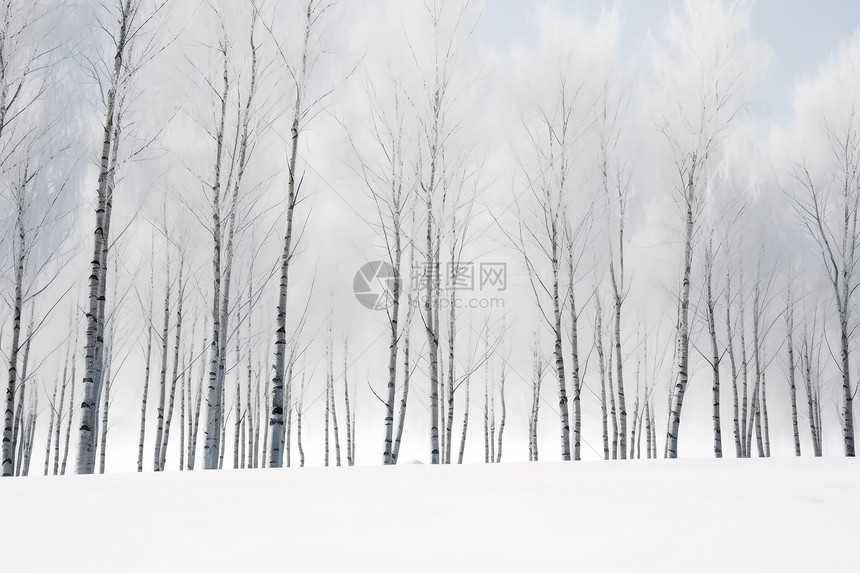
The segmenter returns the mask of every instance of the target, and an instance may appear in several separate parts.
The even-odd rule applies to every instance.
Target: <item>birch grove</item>
[[[627,33],[626,11],[526,2],[531,33],[515,46],[491,27],[496,8],[465,0],[383,0],[370,6],[323,0],[184,3],[167,0],[110,0],[102,4],[1,0],[0,13],[0,346],[5,367],[2,475],[64,475],[71,450],[73,473],[148,472],[334,466],[652,459],[711,455],[717,458],[853,456],[860,192],[859,39],[846,40],[789,92],[792,108],[783,115],[762,111],[758,81],[767,81],[765,46],[755,26],[756,6],[720,0],[672,4],[647,42]]]

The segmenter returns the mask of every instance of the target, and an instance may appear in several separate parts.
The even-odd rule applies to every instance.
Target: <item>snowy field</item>
[[[0,572],[9,573],[212,571],[255,573],[259,571],[324,572],[381,571],[403,572],[700,571],[766,571],[841,572],[860,571],[860,461],[844,459],[730,460],[702,460],[558,463],[445,466],[409,465],[390,467],[320,468],[90,476],[55,478],[4,479],[0,484]]]

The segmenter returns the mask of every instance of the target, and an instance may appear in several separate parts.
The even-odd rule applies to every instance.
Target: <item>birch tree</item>
[[[748,88],[760,57],[756,48],[748,39],[748,9],[737,4],[727,8],[719,1],[701,3],[685,3],[682,14],[671,13],[664,31],[664,47],[653,63],[658,84],[656,120],[672,159],[672,194],[680,209],[682,249],[681,254],[681,278],[677,297],[680,309],[678,325],[678,378],[671,394],[670,422],[667,434],[667,453],[669,458],[677,458],[681,415],[690,373],[690,293],[693,268],[693,253],[701,212],[712,181],[713,163],[738,112],[743,106],[745,92]]]
[[[286,368],[287,324],[286,320],[290,266],[295,248],[293,241],[293,224],[295,209],[301,194],[301,178],[298,170],[298,149],[301,132],[320,100],[308,101],[308,75],[316,59],[311,52],[311,35],[326,12],[333,5],[320,0],[309,0],[306,4],[303,39],[299,66],[293,70],[287,56],[279,46],[278,51],[284,62],[291,70],[294,92],[290,141],[287,162],[286,222],[280,266],[277,309],[276,314],[275,349],[272,384],[271,407],[272,417],[269,423],[272,428],[269,456],[269,467],[283,467],[283,451],[280,446],[284,441],[284,385]]]
[[[839,323],[839,353],[838,364],[842,381],[841,421],[845,456],[855,456],[853,402],[855,391],[851,378],[850,357],[853,330],[852,311],[857,283],[856,269],[857,259],[856,253],[860,237],[857,218],[860,213],[860,136],[858,132],[858,117],[852,105],[847,121],[838,126],[825,118],[825,140],[832,155],[827,170],[816,175],[803,159],[793,167],[793,176],[799,188],[795,201],[798,217],[817,247],[823,264],[826,278],[832,290],[834,304]]]
[[[109,16],[110,23],[102,22],[102,30],[111,30],[111,46],[112,64],[107,66],[107,76],[103,84],[107,90],[104,96],[104,119],[96,200],[93,256],[89,278],[89,296],[85,342],[85,365],[77,463],[77,474],[92,474],[95,469],[96,444],[98,433],[98,413],[102,392],[103,342],[105,322],[104,310],[106,297],[108,252],[111,244],[110,233],[118,157],[121,151],[122,105],[134,75],[139,71],[142,64],[154,52],[154,44],[147,41],[141,51],[134,51],[135,40],[141,39],[165,4],[156,4],[150,14],[144,14],[142,0],[114,0]]]

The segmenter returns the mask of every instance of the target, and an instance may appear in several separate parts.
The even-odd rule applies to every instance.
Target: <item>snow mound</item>
[[[491,465],[370,467],[129,474],[0,480],[0,569],[4,572],[114,572],[193,571],[250,573],[277,570],[305,572],[485,572],[654,571],[667,572],[782,571],[860,571],[856,539],[860,526],[860,462],[854,459],[802,459],[734,460],[699,460],[508,464]]]

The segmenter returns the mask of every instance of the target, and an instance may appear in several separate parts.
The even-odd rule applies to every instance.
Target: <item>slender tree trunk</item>
[[[716,458],[722,458],[722,445],[720,411],[720,363],[721,359],[717,341],[715,311],[715,299],[713,295],[713,272],[714,256],[710,237],[705,249],[705,259],[704,263],[707,313],[707,322],[711,345],[712,391],[712,397],[713,411],[712,415],[714,443],[714,453]]]
[[[610,351],[608,355],[608,363],[607,372],[608,386],[610,398],[610,410],[612,426],[612,439],[611,441],[612,459],[618,459],[618,436],[619,432],[618,427],[618,418],[616,408],[616,396],[613,379],[613,370],[612,366],[613,360],[613,353]]]
[[[334,434],[335,448],[335,457],[337,466],[341,466],[341,452],[339,434],[339,430],[337,418],[336,403],[336,394],[334,386],[334,376],[333,370],[330,379],[330,389],[329,393],[331,404],[332,429]]]
[[[59,383],[59,378],[55,379],[55,383],[50,405],[51,407],[45,454],[44,471],[44,476],[48,475],[50,462],[51,444],[54,431],[54,425],[55,421],[58,417],[57,412],[57,404],[56,400]],[[59,427],[59,420],[57,420],[57,424]]]
[[[694,221],[693,213],[694,209],[694,189],[695,166],[690,171],[685,191],[686,217],[684,251],[684,267],[680,297],[679,368],[678,372],[679,376],[673,397],[673,402],[670,414],[671,424],[670,431],[667,437],[669,458],[677,458],[679,433],[683,402],[688,381],[689,367],[689,311]]]
[[[68,352],[65,360],[62,378],[62,385],[59,404],[57,407],[57,422],[55,426],[54,445],[54,452],[53,475],[58,475],[59,471],[60,446],[61,430],[65,401],[66,388],[68,384],[67,372],[70,352]]]
[[[621,335],[621,319],[623,296],[621,289],[624,285],[619,285],[616,281],[614,264],[610,263],[610,274],[614,299],[614,342],[616,370],[616,378],[618,398],[618,418],[619,422],[618,437],[618,452],[622,460],[627,458],[627,420],[626,403],[623,380],[623,365]],[[622,263],[620,269],[622,282],[623,280],[623,249],[620,253]]]
[[[485,368],[484,387],[484,442],[485,448],[484,463],[490,463],[490,443],[491,439],[490,435],[489,414],[489,381]]]
[[[286,369],[286,317],[289,276],[289,268],[292,257],[292,239],[294,210],[297,202],[297,157],[300,129],[300,120],[303,114],[302,99],[307,73],[310,33],[313,20],[313,1],[309,1],[307,6],[301,67],[296,82],[296,93],[293,120],[291,128],[291,147],[288,162],[288,184],[286,225],[281,262],[278,303],[276,319],[274,375],[272,381],[272,418],[270,422],[272,429],[271,451],[269,453],[269,467],[283,467],[283,452],[280,445],[284,440],[284,376]]]
[[[505,386],[505,367],[503,362],[500,380],[500,397],[501,415],[497,440],[496,457],[496,463],[500,463],[502,459],[502,455],[503,435],[505,427],[506,417]]]
[[[389,345],[388,376],[385,423],[385,436],[383,458],[383,464],[388,465],[396,463],[396,459],[393,455],[394,427],[394,413],[395,403],[397,362],[399,335],[398,327],[400,288],[400,258],[401,254],[399,224],[395,218],[394,241],[395,254],[394,267],[394,275],[392,283],[392,305],[389,315],[390,334]]]
[[[235,416],[234,427],[234,440],[233,469],[239,469],[240,454],[239,450],[241,444],[243,453],[244,451],[244,417],[241,412],[241,388],[240,377],[237,372],[236,381]],[[244,468],[244,453],[242,455],[242,468]],[[240,440],[240,431],[243,437]],[[249,387],[250,385],[250,376],[249,378]],[[238,352],[237,359],[238,361]]]
[[[181,333],[183,317],[182,312],[183,308],[184,288],[183,278],[184,262],[184,253],[180,257],[180,267],[178,281],[178,286],[176,324],[176,329],[174,346],[173,367],[172,379],[169,397],[169,402],[167,416],[165,421],[163,439],[161,445],[161,449],[159,461],[159,465],[161,472],[165,468],[168,445],[172,420],[175,404],[176,389],[180,376],[184,376],[184,363],[181,372],[179,368],[180,356]]]
[[[802,348],[801,357],[803,378],[807,396],[808,416],[810,430],[814,453],[816,457],[820,456],[818,432],[819,427],[816,422],[816,416],[815,397],[813,387],[811,369],[811,359],[808,341],[808,333],[804,333],[804,337],[802,341]]]
[[[465,395],[464,408],[463,423],[459,448],[458,457],[458,465],[463,463],[469,418],[470,396],[470,375],[468,372],[464,381],[465,387]]]
[[[792,424],[795,450],[795,455],[801,457],[801,447],[798,422],[797,401],[797,396],[795,378],[795,361],[793,343],[794,319],[794,307],[791,292],[791,284],[789,280],[788,291],[788,300],[786,312],[786,321],[787,325],[786,342],[788,354],[788,370],[790,397],[791,401]]]
[[[562,345],[561,304],[559,293],[559,278],[558,237],[554,226],[551,238],[552,267],[553,279],[552,292],[554,320],[553,328],[555,364],[558,382],[561,449],[562,461],[570,461],[571,457],[570,446],[570,432],[569,413]]]
[[[263,460],[260,460],[259,452],[255,452],[256,463],[255,467],[259,468],[261,465],[265,465],[265,459],[268,451],[269,443],[269,425],[264,423],[258,423],[258,432],[262,433],[263,437],[262,450]],[[257,401],[260,407],[264,409],[263,414],[263,420],[265,421],[270,419],[270,405],[268,400],[269,392],[269,380],[267,377],[262,396],[262,403],[259,393],[257,397]]]
[[[451,458],[454,415],[455,368],[455,364],[456,308],[456,290],[452,288],[451,295],[449,313],[448,336],[448,376],[447,399],[447,416],[445,438],[445,464],[451,464]],[[452,270],[459,261],[454,261],[454,248],[452,245]],[[452,277],[452,284],[453,286],[454,277]]]
[[[15,465],[16,471],[16,475],[21,475],[23,467],[23,456],[27,448],[22,446],[19,440],[25,440],[28,426],[24,426],[29,423],[29,416],[25,422],[22,415],[25,410],[23,406],[29,379],[27,370],[29,363],[30,351],[34,335],[34,310],[32,304],[21,368],[21,386],[20,390],[21,400],[21,406],[16,413],[16,422],[13,434],[13,450],[17,452],[17,459]],[[34,388],[34,402],[38,395]]]
[[[95,464],[98,418],[98,408],[101,396],[102,337],[104,326],[104,307],[106,296],[107,261],[105,255],[110,243],[109,233],[112,208],[112,178],[111,167],[116,165],[120,124],[120,114],[117,99],[122,83],[127,45],[133,32],[133,19],[139,7],[137,2],[125,0],[120,11],[119,31],[116,36],[114,62],[106,100],[106,118],[104,128],[98,183],[96,215],[94,238],[94,251],[89,279],[89,302],[86,316],[87,320],[85,352],[85,374],[83,380],[84,397],[81,406],[80,436],[77,463],[77,474],[92,474],[95,470]]]
[[[603,342],[602,308],[599,295],[596,295],[596,307],[594,332],[595,344],[598,355],[598,365],[601,389],[601,397],[602,429],[604,461],[610,459],[608,424],[608,412],[606,390],[606,373]]]
[[[12,339],[8,365],[8,373],[5,400],[4,428],[2,442],[2,476],[15,476],[15,450],[16,442],[14,433],[16,409],[15,396],[18,389],[18,367],[20,346],[21,317],[23,305],[23,283],[27,249],[24,215],[25,206],[23,201],[18,201],[15,230],[15,255],[16,263],[14,269],[15,292],[12,313]],[[23,404],[23,394],[19,403]],[[21,377],[21,386],[23,387],[23,377]]]
[[[113,342],[112,337],[108,344],[107,353],[105,360],[104,374],[105,378],[103,382],[104,392],[104,399],[102,417],[100,452],[99,473],[105,474],[107,440],[110,400],[110,392],[112,385],[112,381],[110,376],[111,364],[113,359],[112,354],[112,348]]]
[[[197,446],[197,441],[199,433],[199,428],[204,382],[204,378],[207,372],[206,365],[201,360],[194,410],[189,422],[190,426],[190,435],[188,449],[188,469],[193,470],[195,465]],[[209,342],[204,338],[200,357],[205,356],[205,349]],[[204,333],[208,327],[204,322]]]
[[[494,372],[491,371],[490,384],[491,384],[490,388],[490,427],[489,440],[490,454],[489,459],[491,464],[495,462],[495,450],[496,428],[495,405],[496,384],[494,376]]]
[[[353,427],[351,416],[348,381],[347,370],[348,372],[348,348],[346,340],[344,343],[344,369],[343,373],[344,387],[345,414],[346,418],[347,458],[347,466],[354,466],[353,435]]]
[[[212,337],[210,343],[210,365],[207,390],[207,413],[204,446],[204,469],[217,469],[220,465],[220,454],[222,450],[221,435],[224,424],[222,419],[224,410],[223,397],[223,378],[220,374],[222,329],[221,318],[222,263],[221,244],[223,231],[221,215],[222,177],[222,168],[225,126],[230,85],[229,76],[229,61],[226,40],[222,40],[220,48],[223,62],[223,91],[219,96],[221,105],[219,122],[216,132],[216,152],[212,188],[212,226],[213,248],[212,265],[213,269],[212,316]]]
[[[295,362],[295,353],[294,349],[291,353],[289,364],[287,370],[287,378],[285,388],[285,403],[284,401],[285,423],[286,427],[285,432],[285,442],[283,448],[285,455],[285,463],[286,467],[291,467],[291,451],[292,417],[293,413],[292,402],[293,369]],[[249,382],[251,377],[251,366],[249,359],[248,376]],[[274,430],[272,430],[273,435],[271,439],[274,439]]]
[[[305,374],[303,368],[301,385],[299,398],[296,405],[297,429],[297,444],[300,460],[300,467],[304,467],[305,462],[305,458],[302,441],[302,427],[303,405],[305,386]]]
[[[167,383],[168,353],[169,344],[168,340],[171,290],[170,275],[169,243],[166,250],[166,263],[165,296],[164,317],[161,340],[161,367],[159,385],[159,400],[157,406],[157,425],[155,443],[153,454],[153,471],[161,471],[161,455],[164,426],[164,412],[166,403]]]
[[[536,334],[535,339],[533,357],[535,365],[531,410],[530,423],[530,461],[538,461],[539,450],[538,447],[538,428],[540,397],[540,391],[543,374],[543,367],[540,354],[540,341]]]
[[[138,450],[137,471],[142,473],[143,467],[144,443],[145,436],[147,407],[152,347],[152,340],[153,328],[152,321],[153,315],[152,310],[152,302],[154,298],[151,277],[150,286],[150,306],[147,318],[148,322],[147,331],[146,362],[145,366],[144,383],[141,404],[141,415]]]
[[[741,289],[741,299],[739,315],[739,321],[741,352],[742,389],[741,422],[743,457],[750,457],[750,440],[748,436],[748,429],[750,425],[748,395],[749,366],[746,348],[745,339],[746,324],[745,319],[744,305]],[[742,290],[743,281],[741,276],[740,286]]]
[[[646,455],[647,459],[652,459],[652,453],[654,446],[652,439],[652,431],[653,427],[652,422],[652,418],[650,404],[650,400],[646,399],[645,404],[645,409],[646,431],[647,436],[646,441],[646,448],[647,452]]]
[[[761,405],[763,428],[764,432],[763,436],[764,440],[764,451],[766,457],[770,457],[770,445],[769,422],[767,404],[766,379],[766,370],[762,370],[761,387]]]
[[[64,444],[63,458],[60,473],[60,475],[65,475],[65,472],[70,448],[70,444],[72,424],[75,412],[74,404],[76,372],[76,361],[73,354],[70,382],[70,387],[69,410],[67,418],[66,433]],[[77,335],[75,341],[75,347],[77,347]]]
[[[581,459],[581,386],[578,341],[578,315],[576,303],[574,284],[574,274],[573,247],[572,242],[569,246],[569,263],[570,275],[569,298],[571,325],[571,374],[573,385],[574,428],[573,435],[573,459],[577,461]]]
[[[730,362],[733,398],[733,424],[736,458],[743,458],[743,447],[740,423],[739,412],[738,375],[734,349],[734,340],[732,327],[731,308],[732,304],[731,287],[731,270],[729,269],[726,274],[726,298],[725,296],[726,310],[727,348]]]
[[[392,463],[396,464],[399,458],[399,453],[405,422],[405,417],[407,405],[410,382],[410,338],[409,333],[411,321],[411,310],[413,302],[411,291],[408,296],[408,305],[410,310],[407,313],[407,323],[404,329],[404,340],[403,361],[404,379],[398,416],[397,428],[392,453]]]

